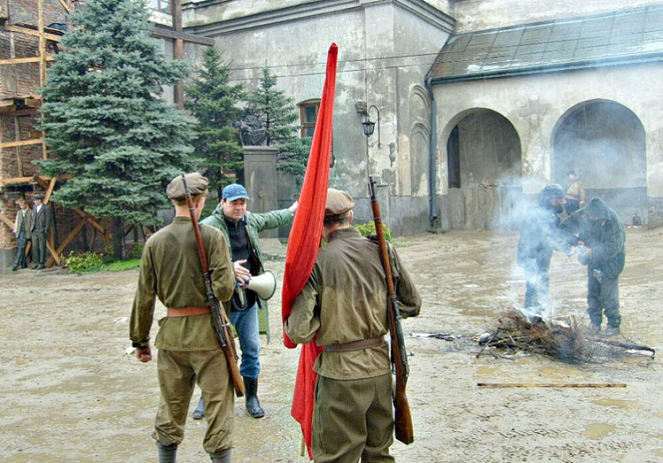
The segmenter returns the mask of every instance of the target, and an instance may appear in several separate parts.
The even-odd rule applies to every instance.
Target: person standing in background
[[[33,198],[34,202],[33,213],[33,220],[31,234],[32,234],[33,254],[33,259],[35,262],[34,270],[45,269],[47,255],[47,241],[48,230],[50,226],[50,214],[47,205],[43,204],[44,195],[40,194],[36,194]]]
[[[566,191],[565,198],[566,202],[565,207],[566,214],[570,215],[585,205],[585,189],[583,184],[576,174],[575,170],[570,170],[567,174],[569,181]]]
[[[26,252],[27,242],[31,240],[33,216],[32,210],[28,208],[27,203],[23,198],[17,201],[20,208],[16,216],[14,230],[18,244],[18,246],[16,258],[13,264],[12,270],[15,271],[19,268],[27,268],[27,263]]]
[[[621,322],[618,285],[618,279],[625,266],[625,228],[622,220],[616,212],[608,207],[601,198],[593,198],[586,207],[580,209],[564,220],[560,227],[564,230],[577,235],[576,242],[585,246],[585,251],[579,259],[588,266],[588,284],[587,309],[593,334],[599,334],[606,337],[619,334]],[[604,313],[607,319],[607,326],[605,330],[600,330]]]

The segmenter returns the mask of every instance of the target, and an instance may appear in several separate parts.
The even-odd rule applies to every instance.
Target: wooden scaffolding
[[[10,141],[0,140],[0,150],[15,148],[18,175],[10,178],[0,178],[0,191],[19,190],[31,187],[33,191],[39,189],[44,195],[44,204],[49,205],[51,195],[55,189],[58,181],[65,180],[73,176],[67,175],[50,178],[38,175],[26,175],[21,148],[29,146],[40,146],[42,159],[48,159],[48,150],[44,140],[44,132],[30,131],[30,138],[22,138],[19,121],[21,117],[38,117],[42,99],[35,88],[33,92],[23,93],[0,94],[0,115],[8,117],[13,123],[14,139]],[[60,38],[70,26],[69,22],[52,27],[44,26],[44,0],[35,0],[37,4],[37,25],[27,23],[23,17],[11,18],[11,11],[0,5],[0,31],[8,33],[10,40],[10,59],[0,59],[0,66],[14,66],[29,63],[34,63],[39,66],[39,86],[43,87],[46,82],[48,63],[55,60],[54,54],[60,51]],[[213,46],[215,41],[209,38],[183,33],[181,0],[171,0],[172,28],[156,26],[151,35],[156,38],[174,40],[173,59],[184,59],[184,42],[206,46]],[[91,225],[106,243],[110,242],[111,236],[110,230],[105,227],[96,219],[82,210],[76,208],[72,209],[79,221],[57,247],[52,233],[48,234],[47,245],[50,256],[46,265],[50,266],[54,263],[61,265],[60,257],[66,248],[87,225]],[[15,58],[13,39],[14,34],[36,37],[38,44],[36,56]],[[58,0],[64,17],[82,4],[85,0]],[[184,96],[183,87],[179,82],[174,89],[174,100],[179,109],[183,109]],[[13,220],[0,213],[0,226],[6,226],[13,230]],[[144,230],[144,234],[149,234],[149,230]]]

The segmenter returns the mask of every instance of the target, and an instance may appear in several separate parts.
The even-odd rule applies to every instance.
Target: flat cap
[[[343,191],[331,188],[329,188],[327,194],[327,198],[325,212],[325,216],[339,215],[347,212],[353,208],[355,203],[352,197],[347,193]]]
[[[208,179],[197,172],[185,174],[187,184],[189,188],[191,195],[195,195],[203,193],[208,189]],[[180,200],[185,198],[185,193],[184,186],[181,175],[177,175],[170,183],[167,188],[166,192],[169,199]]]

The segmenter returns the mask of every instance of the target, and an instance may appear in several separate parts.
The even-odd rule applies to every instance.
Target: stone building
[[[636,213],[647,223],[658,226],[663,220],[663,187],[661,165],[661,60],[663,48],[663,2],[637,0],[623,4],[602,0],[548,2],[541,0],[460,0],[438,1],[406,0],[283,1],[276,3],[246,0],[190,0],[183,5],[184,29],[215,39],[226,60],[231,61],[235,80],[254,86],[265,64],[279,78],[278,84],[301,108],[303,125],[314,111],[321,91],[326,50],[333,41],[340,47],[335,110],[334,157],[331,185],[349,190],[358,200],[357,217],[360,222],[369,220],[366,179],[369,174],[381,180],[382,210],[395,234],[416,233],[431,227],[462,229],[517,228],[520,209],[548,182],[566,183],[566,171],[576,169],[586,186],[588,196],[600,195],[629,222]],[[274,197],[286,204],[293,189],[282,181]],[[369,118],[378,124],[373,136],[366,138],[360,124]],[[196,50],[188,52],[196,60]]]

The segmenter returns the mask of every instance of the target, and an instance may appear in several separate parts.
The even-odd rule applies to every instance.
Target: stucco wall
[[[430,103],[424,87],[424,78],[442,44],[446,41],[449,29],[445,30],[428,16],[424,17],[403,6],[421,7],[421,2],[385,1],[363,2],[349,1],[324,3],[339,8],[332,13],[326,10],[302,13],[296,19],[290,16],[279,19],[274,12],[252,17],[244,24],[231,22],[195,27],[188,30],[215,38],[225,60],[233,63],[233,79],[251,88],[256,85],[265,65],[278,77],[277,88],[284,91],[296,103],[320,98],[324,81],[324,73],[327,50],[333,41],[339,46],[335,107],[333,147],[336,163],[331,174],[330,185],[348,190],[359,202],[368,201],[367,176],[372,175],[381,183],[388,184],[389,201],[403,216],[395,216],[389,224],[395,234],[411,233],[428,228],[428,148]],[[380,114],[380,146],[378,146],[377,127],[372,138],[363,135],[361,124],[365,117],[357,112],[355,104],[364,100],[369,107],[375,104]],[[196,24],[195,18],[206,16],[210,22],[214,16],[210,7],[189,16],[184,25]],[[412,196],[417,197],[417,206],[400,208],[397,204]],[[365,221],[369,218],[359,209],[357,220]],[[200,58],[199,52],[189,48],[188,52]],[[371,120],[376,121],[377,112],[371,110]],[[345,4],[354,4],[353,8],[340,8]]]
[[[435,86],[435,94],[440,106],[438,144],[444,153],[440,158],[446,160],[446,143],[452,129],[470,108],[485,108],[498,112],[510,121],[516,130],[521,141],[523,164],[523,194],[535,194],[548,182],[559,179],[552,177],[551,160],[555,130],[565,115],[584,102],[598,100],[613,101],[629,109],[641,122],[646,134],[646,174],[647,196],[651,198],[663,197],[663,88],[657,84],[663,77],[663,65],[651,64],[531,76],[506,79],[497,79]],[[447,186],[444,182],[440,187],[441,194],[447,194]],[[440,162],[439,168],[446,171],[446,162]],[[641,191],[634,189],[635,196],[642,195]]]
[[[534,23],[553,19],[606,13],[622,9],[627,9],[662,3],[654,0],[630,0],[625,2],[612,0],[558,0],[554,1],[546,0],[451,0],[451,14],[457,21],[457,33],[461,33],[529,23]]]

